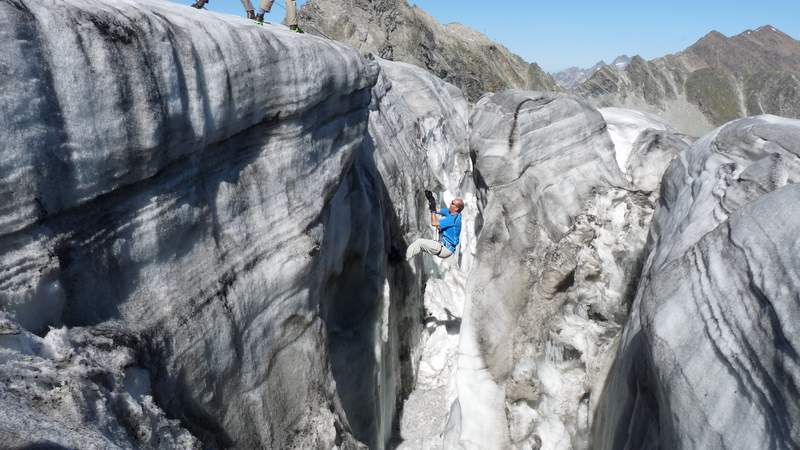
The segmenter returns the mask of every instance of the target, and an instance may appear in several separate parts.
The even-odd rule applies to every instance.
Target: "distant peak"
[[[632,60],[632,58],[627,55],[621,55],[617,57],[612,61],[611,65],[620,70],[623,69],[629,65]]]
[[[759,32],[777,32],[778,30],[774,27],[770,25],[766,25],[759,27],[754,31]]]
[[[765,25],[758,28],[754,31],[754,34],[761,35],[767,35],[785,37],[789,37],[788,35],[775,27],[770,25]]]
[[[718,40],[723,39],[721,40],[727,39],[727,36],[726,36],[720,32],[715,30],[712,30],[700,39],[699,42],[711,40]]]
[[[618,71],[611,66],[606,65],[601,67],[590,76],[587,80],[592,80],[596,81],[604,79],[609,79],[614,80],[619,78]]]
[[[721,48],[727,46],[729,43],[729,38],[723,34],[715,30],[712,30],[693,44],[688,50],[695,50],[706,51],[711,48]]]
[[[752,30],[748,29],[736,36],[738,38],[746,38],[765,39],[767,38],[783,40],[792,40],[794,39],[775,27],[770,25],[764,25]]]
[[[770,25],[765,25],[752,29],[748,29],[739,34],[738,36],[745,35],[750,35],[756,33],[768,33],[777,32],[778,30],[772,26]]]

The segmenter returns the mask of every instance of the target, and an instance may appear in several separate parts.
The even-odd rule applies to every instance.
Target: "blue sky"
[[[603,2],[579,0],[566,1],[512,0],[504,2],[484,0],[409,0],[442,22],[459,22],[478,30],[504,45],[530,62],[536,62],[547,71],[558,71],[570,66],[589,67],[602,58],[607,63],[620,54],[638,54],[649,59],[678,51],[690,45],[712,29],[729,36],[767,24],[774,26],[796,39],[800,39],[800,0],[723,1],[717,0],[671,0],[654,3],[628,0]],[[244,14],[239,0],[210,0],[207,9],[235,14]],[[284,15],[283,0],[277,0],[272,12],[272,21],[281,21]]]

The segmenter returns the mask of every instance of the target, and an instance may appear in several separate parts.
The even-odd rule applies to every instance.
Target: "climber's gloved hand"
[[[431,213],[436,213],[437,210],[436,205],[436,200],[432,192],[428,190],[424,191],[429,204],[429,208]]]

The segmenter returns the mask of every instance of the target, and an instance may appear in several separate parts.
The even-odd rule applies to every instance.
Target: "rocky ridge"
[[[575,88],[575,92],[590,99],[598,106],[622,106],[656,113],[683,132],[699,136],[724,123],[737,118],[768,113],[788,117],[800,118],[800,43],[771,25],[727,37],[714,30],[683,51],[648,61],[635,55],[622,72],[606,66],[599,69],[586,81]]]
[[[558,85],[565,89],[573,89],[590,78],[596,72],[605,66],[607,66],[613,70],[623,70],[630,62],[631,58],[626,55],[621,55],[614,59],[610,65],[601,60],[590,68],[570,67],[556,73],[552,74],[552,76]]]
[[[413,64],[428,70],[440,78],[460,88],[470,101],[475,101],[486,92],[498,92],[508,89],[559,90],[554,80],[537,65],[529,63],[479,32],[457,23],[442,25],[418,7],[409,5],[406,0],[377,0],[373,1],[353,0],[336,1],[330,0],[308,0],[301,9],[299,18],[310,33],[318,33],[341,42],[345,42],[360,50],[373,53],[382,58]]]

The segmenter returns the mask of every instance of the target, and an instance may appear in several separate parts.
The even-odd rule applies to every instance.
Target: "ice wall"
[[[596,449],[706,448],[796,448],[800,440],[798,397],[798,317],[798,239],[800,191],[795,183],[800,182],[800,122],[770,115],[732,121],[701,139],[671,164],[663,179],[662,196],[654,217],[642,280],[597,412],[593,435]]]
[[[362,175],[358,184],[343,185],[335,197],[333,211],[341,204],[352,213],[345,223],[340,215],[330,236],[335,249],[348,241],[363,249],[345,262],[349,268],[331,269],[336,276],[328,281],[323,308],[327,323],[333,373],[344,408],[357,436],[373,448],[381,448],[396,434],[399,418],[396,414],[415,385],[426,334],[423,330],[426,309],[427,285],[438,282],[445,270],[432,270],[430,257],[409,263],[395,261],[387,265],[385,259],[386,253],[403,254],[407,245],[419,236],[430,237],[429,216],[423,192],[426,188],[437,191],[460,192],[459,179],[471,180],[471,173],[463,174],[464,168],[470,168],[467,141],[467,101],[459,90],[419,68],[405,64],[379,60],[381,73],[374,88],[369,119],[370,152],[361,153],[356,168]],[[384,211],[386,228],[382,233],[365,226],[378,211]],[[353,267],[363,267],[363,276],[354,277]],[[362,189],[374,189],[378,195],[363,196]],[[374,274],[386,272],[386,283]],[[465,235],[469,234],[470,222],[466,222]],[[386,236],[385,240],[376,242],[376,236]],[[454,267],[458,267],[458,258],[454,258]]]
[[[206,446],[249,448],[353,448],[363,444],[381,449],[390,439],[399,397],[413,381],[426,275],[407,266],[389,267],[386,256],[426,228],[423,189],[460,166],[464,161],[441,151],[466,141],[466,102],[459,91],[421,71],[371,60],[346,46],[320,38],[295,34],[278,25],[261,27],[243,19],[162,2],[73,0],[51,4],[17,0],[0,3],[0,64],[7,74],[0,82],[0,142],[0,307],[20,329],[49,336],[51,326],[133,336],[128,362],[106,367],[111,380],[130,366],[140,367],[150,386],[135,401],[141,407],[146,398]],[[10,446],[45,441],[59,446],[59,432],[19,434],[12,428],[3,430]],[[29,396],[10,396],[7,403],[55,419],[64,410],[34,403]],[[135,422],[121,422],[128,435],[104,436],[120,448],[152,445],[137,437]],[[54,421],[54,428],[91,426],[94,411],[78,408],[73,422]],[[406,102],[400,86],[408,82],[407,93],[427,89],[426,102]],[[0,423],[14,423],[12,408],[2,408]],[[12,374],[12,367],[0,364],[1,373]]]
[[[513,448],[570,449],[589,448],[590,423],[614,352],[616,340],[627,318],[628,305],[638,281],[642,254],[656,194],[630,186],[618,166],[616,155],[630,153],[648,124],[636,128],[636,116],[628,117],[621,111],[613,118],[629,124],[627,148],[616,148],[602,114],[579,98],[549,93],[513,91],[484,97],[472,111],[470,144],[480,189],[486,200],[475,261],[468,278],[456,377],[458,398],[452,409],[444,448]],[[669,149],[674,157],[681,147]]]

